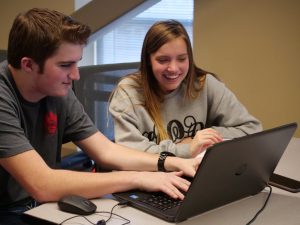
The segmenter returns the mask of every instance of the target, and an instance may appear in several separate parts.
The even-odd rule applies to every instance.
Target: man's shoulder
[[[8,75],[8,65],[7,60],[3,60],[5,61],[0,62],[0,76],[1,80],[7,77]]]

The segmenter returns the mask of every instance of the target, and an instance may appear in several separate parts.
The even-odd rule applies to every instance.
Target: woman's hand
[[[190,152],[192,157],[195,157],[202,152],[212,145],[219,142],[223,141],[223,140],[220,134],[215,130],[211,128],[207,128],[196,132],[196,134],[193,139],[190,145]]]
[[[191,143],[193,139],[191,137],[188,137],[184,138],[179,142],[176,144],[190,144]]]

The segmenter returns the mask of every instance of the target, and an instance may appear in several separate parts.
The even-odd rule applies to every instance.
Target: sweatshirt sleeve
[[[258,119],[251,115],[245,107],[237,98],[232,91],[231,91],[221,82],[209,74],[206,81],[208,83],[206,84],[208,100],[208,115],[207,120],[206,127],[211,127],[216,130],[220,132],[223,138],[228,138],[230,139],[262,131],[262,127],[261,123]]]
[[[147,126],[152,128],[154,126],[153,122],[141,102],[139,98],[140,96],[138,91],[131,87],[125,86],[123,81],[118,87],[114,93],[109,106],[109,111],[111,114],[114,122],[114,126],[115,142],[122,145],[141,151],[152,153],[159,153],[163,151],[171,152],[177,156],[186,158],[190,157],[189,148],[189,144],[181,144],[177,145],[170,140],[164,140],[157,144],[154,140],[152,141],[142,134],[143,127]]]

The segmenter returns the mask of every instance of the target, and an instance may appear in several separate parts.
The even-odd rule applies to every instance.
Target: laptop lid
[[[170,222],[179,222],[202,213],[249,196],[254,195],[262,191],[267,184],[271,175],[275,169],[278,163],[293,135],[297,127],[296,122],[242,137],[218,143],[208,148],[189,188],[180,206],[168,210],[161,210],[143,202],[142,200],[152,193],[137,191],[131,191],[113,194],[116,198],[128,201],[132,206],[142,210]]]

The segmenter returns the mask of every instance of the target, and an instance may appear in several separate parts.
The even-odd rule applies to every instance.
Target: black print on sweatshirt
[[[184,138],[190,137],[194,137],[196,133],[198,130],[202,130],[204,128],[204,124],[201,122],[197,122],[195,118],[192,116],[188,116],[184,118],[183,125],[180,121],[176,120],[171,120],[167,125],[167,131],[170,138],[173,142],[175,142]],[[149,141],[152,141],[157,142],[157,136],[155,130],[155,126],[154,126],[152,131],[148,132],[144,132],[143,135],[149,139]]]

